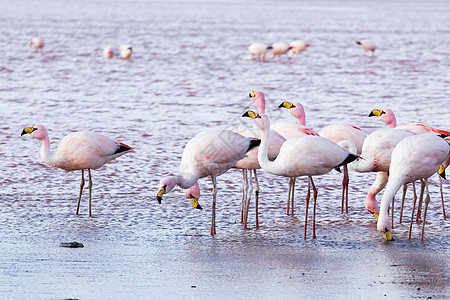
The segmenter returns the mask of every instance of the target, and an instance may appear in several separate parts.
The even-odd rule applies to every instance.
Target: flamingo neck
[[[299,103],[295,103],[296,107],[292,109],[289,110],[289,112],[292,116],[296,118],[297,122],[301,125],[306,126],[306,117],[305,112],[303,106]]]
[[[261,118],[265,118],[265,121],[264,128],[262,128],[262,132],[261,143],[259,147],[258,154],[258,161],[262,169],[263,169],[268,172],[273,174],[277,174],[276,165],[275,161],[270,161],[268,157],[268,151],[270,139],[270,122],[268,118],[264,113]]]
[[[187,189],[191,187],[197,182],[198,178],[199,177],[191,175],[189,176],[177,176],[175,177],[175,181],[176,185],[177,185],[183,189]]]
[[[50,148],[50,140],[47,134],[41,141],[42,142],[41,146],[40,155],[42,160],[47,164],[51,166],[54,166],[55,164],[54,159],[54,155],[51,153]]]

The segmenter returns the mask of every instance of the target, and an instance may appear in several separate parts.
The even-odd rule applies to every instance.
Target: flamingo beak
[[[251,91],[249,94],[249,98],[254,98],[256,96],[256,92],[255,91]]]
[[[378,117],[385,113],[383,110],[375,109],[373,110],[372,110],[368,116],[370,117],[374,116],[378,116]]]
[[[385,229],[385,233],[384,231],[383,236],[385,237],[386,241],[394,241],[394,237],[393,239],[392,237],[389,230],[387,229]]]
[[[189,199],[190,199],[192,206],[197,209],[203,209],[198,202],[198,199],[192,195],[190,195]]]
[[[370,213],[374,216],[377,221],[378,221],[379,213],[370,211],[368,212]]]
[[[295,108],[295,105],[294,104],[290,102],[285,101],[283,102],[279,105],[279,108],[283,108],[284,107],[288,109]]]
[[[445,167],[442,165],[441,165],[438,171],[439,176],[440,176],[444,179],[446,179],[445,172]]]
[[[166,186],[159,188],[157,194],[156,198],[159,204],[161,204],[162,198],[162,197],[165,193],[166,192],[165,187]]]
[[[253,111],[250,110],[246,112],[241,116],[244,117],[248,117],[252,119],[261,118],[259,114],[258,114]]]
[[[27,127],[25,128],[24,128],[21,134],[21,136],[25,135],[26,134],[30,134],[36,130],[37,130],[37,128],[31,127]]]

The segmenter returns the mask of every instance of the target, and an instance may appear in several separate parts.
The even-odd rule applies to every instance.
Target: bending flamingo
[[[292,46],[287,43],[283,42],[280,42],[272,44],[272,50],[271,48],[272,58],[273,58],[277,56],[280,57],[285,54],[288,53],[289,50],[293,48]]]
[[[258,154],[258,160],[262,168],[266,171],[272,174],[287,177],[308,176],[311,185],[313,189],[314,204],[313,217],[313,230],[312,237],[316,238],[315,229],[315,217],[317,193],[312,177],[313,176],[325,174],[334,169],[335,169],[356,159],[355,155],[349,153],[334,143],[322,137],[308,135],[296,137],[288,140],[283,144],[277,157],[273,162],[268,159],[268,147],[270,140],[269,129],[270,131],[270,121],[266,114],[257,114],[252,111],[248,111],[242,116],[254,119],[256,127],[260,129],[263,133],[260,147]],[[305,221],[305,229],[304,238],[306,238],[307,215],[309,198],[309,193],[307,199],[307,205]]]
[[[373,57],[374,55],[374,51],[376,50],[376,46],[371,42],[367,40],[361,40],[356,42],[356,44],[362,49],[367,52],[369,52],[372,54],[369,56]]]
[[[123,59],[130,59],[130,58],[132,54],[132,47],[129,45],[122,45],[120,48],[120,57]]]
[[[89,189],[89,216],[91,216],[91,204],[92,186],[91,169],[98,169],[108,162],[120,156],[133,150],[133,148],[121,143],[113,141],[106,137],[100,134],[92,132],[77,132],[71,133],[63,138],[59,144],[55,152],[50,152],[50,141],[48,133],[45,127],[40,124],[24,128],[21,135],[28,134],[42,142],[41,151],[41,159],[49,166],[60,168],[67,171],[81,170],[82,175],[76,215],[79,211],[82,192],[85,183],[84,178],[84,170],[88,169],[89,179],[88,187]]]
[[[390,233],[390,226],[388,213],[390,204],[396,193],[402,185],[422,179],[425,181],[426,193],[425,204],[422,228],[421,241],[423,241],[425,222],[427,209],[430,198],[428,188],[427,178],[437,172],[443,162],[448,158],[450,151],[450,145],[441,137],[434,133],[418,135],[405,138],[397,145],[393,151],[389,171],[389,179],[381,203],[380,212],[377,225],[378,230],[383,232],[386,240],[392,240]],[[413,207],[412,212],[409,234],[409,240],[411,236],[412,223],[414,216],[414,207]]]
[[[289,56],[291,57],[295,54],[300,53],[304,51],[309,47],[312,45],[301,40],[296,40],[290,43],[291,48],[289,51]]]
[[[210,235],[216,234],[215,221],[216,193],[217,195],[216,181],[216,177],[221,175],[234,166],[240,160],[246,156],[246,153],[255,147],[259,146],[260,140],[253,139],[244,137],[241,135],[228,130],[215,130],[213,131],[201,132],[198,134],[187,143],[184,149],[180,165],[180,176],[167,177],[160,180],[159,187],[156,198],[160,204],[164,194],[168,193],[177,185],[184,189],[190,188],[201,178],[210,176],[213,186],[213,191],[211,224]]]
[[[252,59],[253,57],[254,56],[264,62],[266,53],[272,49],[272,48],[273,47],[263,43],[253,43],[248,47],[249,55],[246,59]]]
[[[34,37],[31,41],[30,40],[29,47],[33,47],[35,50],[39,50],[43,48],[45,44],[43,39],[40,37]]]
[[[105,47],[103,51],[103,53],[104,57],[108,59],[113,57],[113,52],[112,48],[108,46],[109,47]]]

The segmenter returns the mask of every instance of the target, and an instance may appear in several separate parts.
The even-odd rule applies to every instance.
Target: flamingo
[[[276,56],[280,57],[285,54],[288,53],[289,50],[293,48],[292,46],[287,43],[283,42],[280,42],[272,44],[272,48],[271,50],[272,54],[272,58],[276,57]]]
[[[383,110],[379,109],[374,109],[369,113],[369,117],[376,116],[383,122],[387,124],[389,128],[404,129],[409,130],[417,134],[422,134],[427,133],[434,132],[445,135],[450,135],[450,132],[448,131],[437,129],[420,122],[409,123],[397,126],[397,121],[394,113],[392,110],[388,109]],[[444,220],[446,219],[445,210],[444,198],[443,196],[441,175],[439,179],[439,184],[441,196],[443,210],[443,214]],[[400,224],[402,220],[404,202],[407,188],[406,185],[403,188],[402,200],[400,214]],[[418,217],[420,216],[421,200],[419,200],[419,210],[417,216]],[[424,183],[422,186],[421,196],[423,193]]]
[[[405,138],[415,134],[407,130],[395,129],[384,129],[370,133],[364,140],[361,152],[362,159],[358,159],[351,163],[349,167],[358,172],[377,172],[376,179],[369,189],[368,193],[366,197],[365,206],[366,210],[373,215],[378,220],[379,208],[375,197],[386,185],[388,178],[389,167],[391,162],[391,155],[393,150],[398,143]],[[340,145],[348,149],[350,153],[357,153],[356,145],[348,141],[341,141]]]
[[[279,122],[271,125],[271,129],[279,133],[283,137],[287,140],[288,139],[298,136],[307,135],[317,135],[313,129],[306,126],[306,117],[304,109],[302,105],[299,102],[293,103],[285,101],[279,105],[279,108],[287,108],[289,112],[297,121],[297,123],[287,122]],[[290,214],[294,215],[294,198],[295,184],[296,178],[290,178],[289,181],[288,198],[287,205],[286,214],[289,215],[289,208],[291,209]]]
[[[374,52],[376,49],[376,47],[371,41],[367,40],[360,40],[355,43],[359,46],[359,47],[365,51],[370,52],[372,57],[374,56]]]
[[[319,131],[318,135],[328,139],[338,144],[342,141],[347,140],[352,142],[356,147],[356,153],[354,154],[360,155],[362,150],[362,146],[365,139],[368,133],[364,130],[357,127],[342,123],[334,123],[336,124],[331,124],[325,127]],[[348,169],[347,165],[343,165],[343,180],[342,184],[343,186],[342,197],[341,212],[345,211],[344,210],[344,200],[345,202],[345,210],[348,214],[348,188],[349,180]]]
[[[108,59],[113,57],[113,53],[112,48],[108,46],[109,47],[105,47],[103,51],[103,53],[104,57]]]
[[[130,59],[132,52],[132,47],[129,45],[122,45],[120,48],[120,55],[122,59]]]
[[[180,165],[180,176],[176,176],[166,177],[160,180],[159,187],[156,198],[160,204],[163,195],[170,192],[176,185],[184,189],[190,188],[201,178],[210,176],[213,186],[212,212],[210,234],[216,235],[215,220],[216,194],[217,194],[216,177],[223,174],[235,165],[240,160],[246,156],[246,153],[255,147],[259,146],[260,140],[245,137],[229,130],[215,130],[213,131],[201,132],[198,134],[187,143],[184,149]]]
[[[244,224],[244,228],[247,228],[247,219],[251,195],[252,179],[252,172],[253,170],[255,181],[255,200],[256,228],[259,228],[258,209],[259,191],[260,193],[257,174],[256,170],[261,168],[258,162],[257,156],[259,148],[254,148],[248,152],[246,157],[238,161],[234,167],[234,168],[243,170],[243,210],[242,208],[243,215],[242,221]],[[272,160],[276,158],[282,145],[286,140],[275,131],[270,131],[271,140],[269,146],[269,159]],[[261,139],[262,134],[260,130],[256,128],[250,128],[243,126],[238,126],[229,129],[234,132],[238,133],[245,137],[252,138]],[[250,170],[250,184],[248,181],[247,171]],[[249,186],[251,190],[248,190]]]
[[[45,44],[43,38],[39,37],[34,37],[29,43],[29,47],[33,47],[35,50],[39,50],[43,48]]]
[[[272,49],[272,48],[273,47],[263,43],[253,43],[248,47],[249,55],[246,59],[252,59],[254,55],[262,61],[266,60],[265,59],[265,56],[268,51]]]
[[[289,51],[289,55],[291,58],[294,54],[303,52],[304,51],[309,47],[312,45],[301,40],[296,40],[290,43],[291,48]]]
[[[277,157],[273,162],[268,159],[268,148],[270,140],[269,129],[270,131],[270,120],[266,114],[258,114],[252,111],[248,111],[242,116],[252,118],[256,127],[260,129],[263,133],[260,147],[258,154],[258,160],[261,167],[269,173],[280,176],[289,177],[308,176],[309,181],[313,189],[314,206],[313,215],[313,230],[312,237],[316,238],[315,229],[315,219],[317,191],[313,181],[312,176],[325,174],[332,170],[340,167],[341,165],[349,163],[358,157],[349,153],[331,141],[321,137],[309,135],[299,136],[288,140],[283,144]],[[307,202],[304,238],[306,239],[307,216],[309,197],[308,193]]]
[[[393,240],[390,234],[390,227],[388,214],[390,202],[402,185],[419,180],[424,180],[425,184],[426,192],[425,204],[421,237],[421,241],[423,241],[425,222],[427,209],[430,198],[427,179],[438,171],[443,162],[448,158],[450,151],[450,146],[446,140],[434,133],[430,133],[407,137],[399,142],[393,151],[389,171],[389,179],[381,201],[380,212],[377,224],[377,230],[383,232],[386,240]],[[411,237],[412,222],[414,217],[414,207],[412,213],[408,239],[412,238]],[[415,206],[415,197],[412,205]]]
[[[116,142],[98,133],[81,131],[70,133],[61,140],[55,152],[50,152],[50,141],[48,133],[45,127],[39,123],[33,126],[24,128],[21,135],[29,134],[34,138],[40,140],[42,143],[40,154],[42,159],[47,165],[69,171],[81,170],[81,182],[76,215],[79,214],[80,203],[84,184],[84,170],[88,169],[89,181],[88,187],[89,189],[89,216],[92,216],[91,210],[92,186],[91,169],[98,169],[108,162],[115,159],[120,156],[133,150],[133,148],[122,143]]]
[[[203,209],[199,203],[198,204],[198,200],[200,197],[200,190],[198,182],[194,182],[196,183],[191,187],[185,190],[185,194],[187,198],[189,198],[193,207],[199,209]]]

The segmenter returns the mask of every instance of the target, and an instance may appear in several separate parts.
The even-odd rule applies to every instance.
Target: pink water
[[[273,120],[290,120],[288,113],[276,107],[284,100],[301,102],[305,107],[308,125],[318,129],[333,122],[346,122],[371,131],[385,126],[380,121],[366,116],[374,108],[395,110],[399,123],[423,120],[436,127],[449,130],[450,36],[449,3],[442,1],[387,2],[225,1],[41,1],[0,1],[0,42],[0,168],[1,172],[0,207],[0,298],[90,299],[157,298],[286,298],[290,299],[309,298],[448,298],[450,294],[450,222],[443,220],[436,177],[430,178],[432,194],[424,243],[419,242],[420,226],[414,226],[412,241],[407,240],[407,224],[396,225],[393,232],[396,242],[384,243],[373,219],[364,209],[365,194],[374,178],[373,174],[350,174],[350,210],[348,214],[340,214],[340,174],[334,172],[316,179],[319,195],[316,239],[303,240],[304,180],[298,180],[295,216],[285,216],[287,180],[261,172],[260,229],[255,230],[253,209],[250,213],[250,230],[244,230],[240,223],[241,172],[233,169],[218,179],[217,236],[209,237],[211,189],[209,180],[201,179],[203,211],[192,209],[182,190],[176,189],[165,197],[161,206],[154,200],[159,178],[177,173],[183,147],[190,138],[205,128],[223,128],[241,121],[241,113],[252,107],[247,95],[252,90],[262,90],[267,97],[266,109]],[[74,130],[93,130],[134,147],[135,151],[94,172],[93,217],[88,218],[87,197],[83,198],[80,217],[75,215],[80,174],[51,168],[40,162],[38,141],[19,135],[23,128],[39,122],[48,128],[54,149],[61,138]],[[270,43],[303,39],[314,46],[291,60],[284,58],[263,63],[243,59],[249,44],[258,41]],[[132,60],[103,59],[103,47],[110,45],[117,50],[121,44],[132,44]],[[363,38],[371,39],[378,47],[375,58],[368,58],[354,42]],[[47,43],[41,54],[28,49],[29,39],[41,35]],[[86,247],[78,249],[60,248],[59,243],[81,241]],[[449,184],[444,182],[445,198],[450,199]],[[409,216],[411,205],[409,201],[405,212]]]

